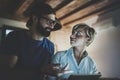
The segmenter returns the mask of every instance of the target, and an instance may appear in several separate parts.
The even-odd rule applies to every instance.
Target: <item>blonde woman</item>
[[[87,47],[93,42],[95,34],[96,33],[94,29],[85,24],[81,23],[83,24],[78,24],[73,27],[71,36],[70,37],[70,43],[72,47],[69,49],[65,51],[61,51],[57,53],[56,54],[53,58],[52,61],[52,63],[55,63],[53,64],[57,63],[61,64],[60,68],[64,68],[62,67],[67,66],[67,70],[71,71],[70,73],[66,73],[62,75],[59,77],[57,78],[60,80],[68,79],[68,77],[72,74],[96,74],[98,73],[97,68],[95,63],[88,54],[87,50],[86,52],[86,47]]]

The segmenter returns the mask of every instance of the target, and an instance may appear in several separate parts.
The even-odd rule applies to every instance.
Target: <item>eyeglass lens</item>
[[[54,21],[45,17],[41,17],[45,19],[46,19],[49,24],[51,24],[55,25],[56,23],[56,21]]]

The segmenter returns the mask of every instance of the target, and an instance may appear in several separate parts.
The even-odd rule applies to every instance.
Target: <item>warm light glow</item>
[[[95,17],[89,19],[83,22],[89,25],[90,26],[95,23],[97,22],[95,21],[97,21],[99,16],[95,16]]]

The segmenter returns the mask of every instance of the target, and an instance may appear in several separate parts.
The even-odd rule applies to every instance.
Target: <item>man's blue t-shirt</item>
[[[29,35],[28,37],[27,30],[20,30],[18,31],[14,31],[8,34],[6,38],[6,39],[2,45],[2,51],[1,53],[5,55],[14,55],[18,56],[18,61],[16,65],[16,68],[27,68],[25,69],[30,68],[30,69],[34,68],[32,69],[37,68],[35,69],[39,68],[40,68],[49,64],[51,60],[51,58],[54,53],[54,44],[46,38],[45,38],[42,40],[41,41],[32,39]]]

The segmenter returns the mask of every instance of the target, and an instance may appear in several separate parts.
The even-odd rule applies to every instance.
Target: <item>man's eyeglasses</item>
[[[49,25],[55,25],[56,23],[56,21],[54,21],[46,17],[42,16],[41,18],[44,18],[47,22]]]

